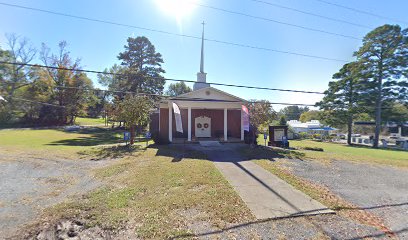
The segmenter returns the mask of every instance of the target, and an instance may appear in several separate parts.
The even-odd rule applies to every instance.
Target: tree
[[[292,106],[288,106],[282,109],[281,108],[280,114],[285,116],[285,119],[290,120],[299,120],[300,116],[303,112],[309,111],[309,108],[307,107]]]
[[[55,102],[61,107],[57,108],[55,106],[52,110],[46,107],[47,111],[43,111],[42,118],[56,119],[58,123],[65,124],[73,124],[77,115],[83,115],[89,102],[90,98],[92,98],[92,92],[88,91],[89,88],[93,88],[92,81],[83,73],[75,70],[55,69],[48,68],[45,70],[52,85],[51,91],[52,93],[50,101],[54,103]],[[58,46],[59,46],[58,54],[50,54],[50,48],[43,44],[41,52],[41,59],[45,65],[59,68],[80,69],[80,59],[73,61],[70,56],[70,52],[67,51],[67,44],[65,41],[61,41]]]
[[[7,51],[3,51],[0,55],[1,60],[20,64],[12,65],[3,64],[0,68],[1,73],[0,74],[2,80],[1,87],[6,94],[5,98],[7,101],[5,108],[8,116],[2,120],[8,121],[12,117],[12,113],[16,108],[16,101],[15,97],[18,90],[30,83],[28,76],[30,72],[30,68],[24,65],[30,63],[34,58],[36,54],[36,50],[32,47],[30,43],[26,38],[22,38],[14,34],[6,35],[7,40],[9,49]]]
[[[299,121],[303,122],[307,122],[313,120],[320,120],[321,118],[321,112],[316,110],[309,110],[311,111],[303,112],[300,116]]]
[[[125,120],[126,125],[130,128],[131,136],[130,144],[132,145],[134,143],[135,131],[136,126],[142,127],[143,126],[147,126],[150,120],[150,112],[152,105],[151,99],[146,96],[137,96],[127,95],[124,99],[119,105],[118,118]]]
[[[255,133],[258,133],[259,128],[263,125],[268,124],[273,121],[276,117],[276,113],[271,106],[271,104],[266,100],[262,100],[258,101],[254,100],[250,100],[248,105],[247,106],[249,111],[250,121],[251,125],[255,128]]]
[[[407,79],[402,76],[408,71],[408,33],[407,29],[402,32],[399,25],[383,25],[368,33],[363,40],[363,46],[354,54],[357,58],[359,62],[370,75],[363,80],[364,88],[364,97],[369,101],[375,102],[375,120],[376,124],[374,142],[374,148],[378,147],[380,133],[382,120],[382,107],[384,101],[398,99],[407,99]]]
[[[124,76],[119,79],[120,83],[124,88],[122,90],[147,93],[152,94],[162,94],[164,87],[165,81],[161,75],[164,71],[161,66],[163,62],[162,55],[156,51],[154,45],[145,37],[138,37],[134,38],[130,37],[127,40],[127,45],[123,46],[126,50],[118,55],[118,59],[122,61],[121,65],[124,69]]]
[[[279,125],[284,126],[285,126],[287,125],[287,121],[284,115],[283,114],[280,118],[279,123]]]
[[[348,134],[347,142],[351,145],[351,138],[353,122],[353,115],[357,112],[358,102],[360,98],[359,95],[360,84],[362,73],[359,63],[353,62],[344,65],[339,71],[332,76],[337,81],[331,81],[323,99],[317,105],[326,112],[321,115],[329,114],[331,115],[327,119],[328,124],[336,122],[342,124],[347,124]]]
[[[172,96],[179,96],[179,95],[187,93],[192,91],[192,89],[183,82],[176,82],[178,83],[173,83],[169,85],[168,89],[166,92],[167,95]]]

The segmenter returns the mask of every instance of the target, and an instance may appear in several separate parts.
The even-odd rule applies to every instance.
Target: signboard
[[[275,129],[274,132],[274,141],[282,141],[282,139],[285,135],[284,129]]]
[[[130,139],[130,135],[131,137],[130,132],[124,132],[124,141],[129,141]]]
[[[241,120],[243,124],[243,129],[244,131],[248,131],[249,133],[249,127],[250,129],[249,124],[250,126],[249,117],[249,112],[247,107],[243,105],[242,106],[242,120]]]
[[[264,139],[266,140],[268,136],[266,135],[268,134],[264,133]]]
[[[145,138],[150,139],[151,138],[151,134],[152,133],[148,132],[145,134]]]
[[[180,110],[177,104],[175,103],[173,103],[173,109],[175,117],[176,131],[182,133],[183,133],[182,121],[181,116]]]

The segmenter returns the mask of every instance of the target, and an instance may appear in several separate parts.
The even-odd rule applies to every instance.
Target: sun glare
[[[176,17],[177,20],[181,20],[181,19],[190,15],[194,10],[197,6],[194,4],[198,2],[198,0],[156,0],[157,4],[163,12],[164,12],[169,15]]]

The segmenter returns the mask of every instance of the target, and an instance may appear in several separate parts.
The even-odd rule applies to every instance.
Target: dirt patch
[[[133,229],[123,229],[115,231],[102,229],[98,226],[92,227],[87,227],[83,221],[75,220],[61,220],[53,224],[45,224],[37,230],[33,232],[25,234],[24,239],[47,240],[52,239],[69,240],[79,239],[83,240],[106,239],[138,239]]]
[[[0,206],[0,232],[1,236],[6,237],[11,235],[15,232],[23,225],[35,219],[45,209],[63,201],[71,196],[81,195],[101,185],[101,182],[95,179],[92,175],[91,170],[107,164],[106,162],[80,161],[75,161],[67,159],[60,159],[51,157],[34,157],[29,154],[14,156],[11,153],[0,156],[0,188],[0,199],[2,199]]]

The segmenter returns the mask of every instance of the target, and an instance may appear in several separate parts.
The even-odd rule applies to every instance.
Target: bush
[[[322,152],[325,150],[323,148],[315,147],[303,147],[304,150],[316,151],[320,151]]]
[[[299,135],[300,139],[306,139],[310,137],[310,135],[306,132],[300,132]]]
[[[322,139],[322,135],[320,134],[313,134],[313,139]]]

